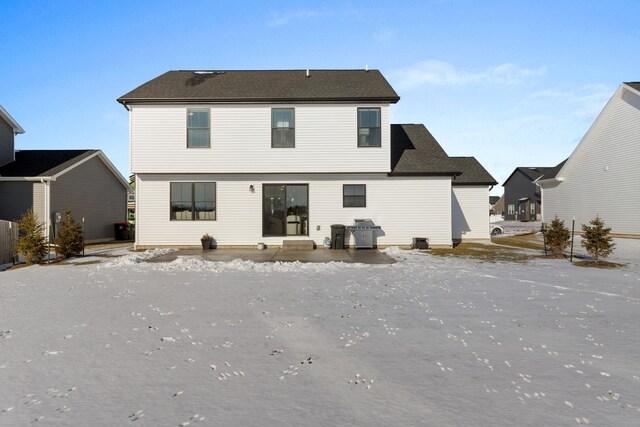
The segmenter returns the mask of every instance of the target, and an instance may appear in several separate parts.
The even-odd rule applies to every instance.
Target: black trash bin
[[[115,236],[115,240],[129,240],[129,223],[127,222],[122,222],[118,223],[115,223],[114,226]]]
[[[331,249],[344,249],[345,232],[346,226],[339,224],[331,225]]]

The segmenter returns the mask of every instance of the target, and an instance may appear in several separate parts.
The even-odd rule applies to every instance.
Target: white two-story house
[[[390,106],[400,98],[378,70],[278,70],[270,71],[170,71],[146,83],[118,99],[130,112],[131,170],[136,178],[136,248],[197,246],[204,232],[213,236],[218,247],[267,245],[280,246],[284,240],[312,240],[320,247],[332,224],[350,225],[358,218],[368,218],[382,228],[375,233],[377,246],[410,245],[414,237],[427,237],[431,246],[450,246],[455,238],[489,238],[487,196],[495,181],[475,159],[449,157],[423,125],[390,125]]]

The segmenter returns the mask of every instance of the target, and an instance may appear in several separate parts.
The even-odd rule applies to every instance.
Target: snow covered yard
[[[386,265],[213,263],[183,258],[167,264],[137,263],[144,253],[102,260],[101,264],[28,267],[0,273],[0,425],[148,425],[153,426],[208,425],[225,426],[432,425],[436,426],[485,425],[640,425],[640,241],[619,241],[617,262],[628,262],[625,268],[610,270],[576,267],[563,260],[535,259],[527,263],[492,263],[457,257],[439,257],[406,251],[392,251],[402,262]]]

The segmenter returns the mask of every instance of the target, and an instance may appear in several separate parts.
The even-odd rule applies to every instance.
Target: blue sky
[[[640,1],[467,1],[445,0],[422,1],[254,2],[214,1],[185,2],[143,1],[75,2],[3,1],[0,36],[0,102],[27,132],[16,137],[17,149],[50,149],[101,148],[126,177],[129,173],[128,113],[115,99],[143,83],[170,69],[270,69],[371,68],[380,69],[402,98],[392,109],[392,123],[424,123],[450,155],[475,156],[501,184],[516,166],[553,166],[568,156],[621,82],[640,80],[640,57],[635,50],[640,39]],[[502,194],[498,185],[491,194]]]

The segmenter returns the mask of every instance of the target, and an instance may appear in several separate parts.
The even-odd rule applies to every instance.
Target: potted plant
[[[208,233],[206,233],[202,236],[201,241],[203,251],[204,250],[209,250],[211,247],[211,243],[213,239]]]

